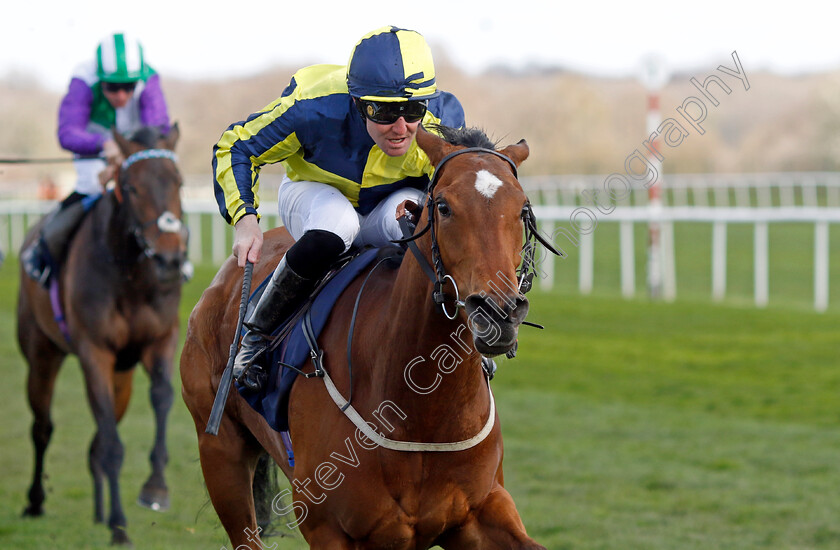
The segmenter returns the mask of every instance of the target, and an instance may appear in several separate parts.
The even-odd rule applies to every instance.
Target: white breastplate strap
[[[482,429],[473,437],[463,441],[443,443],[431,443],[399,441],[386,438],[374,430],[368,422],[364,420],[361,416],[342,396],[325,370],[323,370],[323,380],[330,395],[336,404],[361,432],[372,441],[380,446],[391,450],[402,451],[419,451],[423,452],[436,451],[458,451],[471,448],[482,442],[492,430],[495,420],[495,404],[493,394],[488,381],[488,389],[490,401],[489,414],[487,421]]]

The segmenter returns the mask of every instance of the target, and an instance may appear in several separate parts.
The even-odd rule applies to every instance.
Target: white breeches
[[[87,195],[93,195],[100,194],[104,191],[99,181],[99,173],[105,169],[107,165],[105,161],[100,159],[86,159],[73,161],[77,172],[77,179],[75,189],[76,192]]]
[[[391,241],[402,237],[396,217],[396,207],[407,199],[422,205],[424,198],[424,191],[412,188],[404,188],[396,191],[386,197],[368,214],[363,216],[358,213],[347,198],[343,196],[339,190],[326,184],[307,181],[293,181],[285,177],[278,190],[278,210],[283,223],[294,239],[298,240],[308,230],[325,230],[340,236],[345,244],[345,251],[353,244],[360,246],[366,245],[381,246],[387,245]]]

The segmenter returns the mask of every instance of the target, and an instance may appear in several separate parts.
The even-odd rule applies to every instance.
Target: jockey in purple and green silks
[[[166,102],[161,88],[159,75],[145,62],[142,46],[130,36],[120,33],[108,37],[99,44],[95,58],[80,65],[75,70],[59,109],[58,138],[63,148],[76,154],[88,156],[103,153],[108,158],[119,154],[111,135],[111,128],[123,135],[129,135],[144,126],[157,126],[165,133],[170,129]],[[102,160],[77,160],[78,179],[75,191],[82,194],[101,193],[103,183],[98,176],[106,167]]]
[[[71,79],[68,90],[61,102],[58,120],[58,137],[61,147],[78,156],[74,162],[77,173],[75,190],[49,215],[38,239],[20,253],[24,270],[34,279],[46,286],[62,262],[68,242],[83,218],[86,210],[113,177],[123,158],[122,152],[114,140],[112,130],[127,136],[146,126],[158,127],[163,134],[168,133],[170,125],[167,107],[157,73],[145,62],[142,45],[129,35],[118,33],[107,37],[99,43],[95,58],[77,67]]]

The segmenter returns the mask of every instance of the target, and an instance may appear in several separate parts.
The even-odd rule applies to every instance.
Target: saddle
[[[263,416],[271,427],[278,432],[288,432],[288,408],[290,391],[298,375],[308,377],[317,376],[322,354],[317,345],[317,339],[327,322],[334,305],[345,289],[367,268],[377,260],[388,261],[393,265],[400,265],[404,252],[402,248],[394,246],[380,248],[364,248],[352,250],[349,254],[340,258],[296,313],[272,334],[272,342],[258,360],[268,371],[268,381],[260,391],[254,392],[237,383],[236,388],[253,409]],[[259,300],[270,278],[268,276],[249,297],[246,319]],[[311,357],[316,364],[316,372],[303,373],[304,365]]]
[[[101,194],[86,196],[74,192],[64,200],[60,206],[49,215],[39,235],[31,245],[21,253],[21,262],[28,275],[48,290],[54,318],[62,334],[67,342],[71,342],[64,312],[62,308],[58,276],[76,231],[85,217],[102,196]]]

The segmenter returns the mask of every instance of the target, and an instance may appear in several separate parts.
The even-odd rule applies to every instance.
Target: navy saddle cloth
[[[254,410],[261,414],[273,429],[281,432],[288,431],[288,405],[291,388],[298,375],[297,371],[282,365],[289,365],[300,370],[310,357],[310,348],[303,331],[304,317],[300,317],[287,337],[272,350],[267,350],[268,357],[260,363],[264,365],[270,365],[268,382],[260,392],[252,392],[237,384],[237,389]],[[382,257],[383,253],[387,250],[389,256],[402,255],[402,250],[395,247],[384,249],[369,248],[364,249],[326,283],[315,298],[309,309],[310,322],[315,338],[320,335],[338,298],[351,282],[378,257]],[[254,291],[249,299],[249,304],[257,302],[270,278],[268,278]]]

